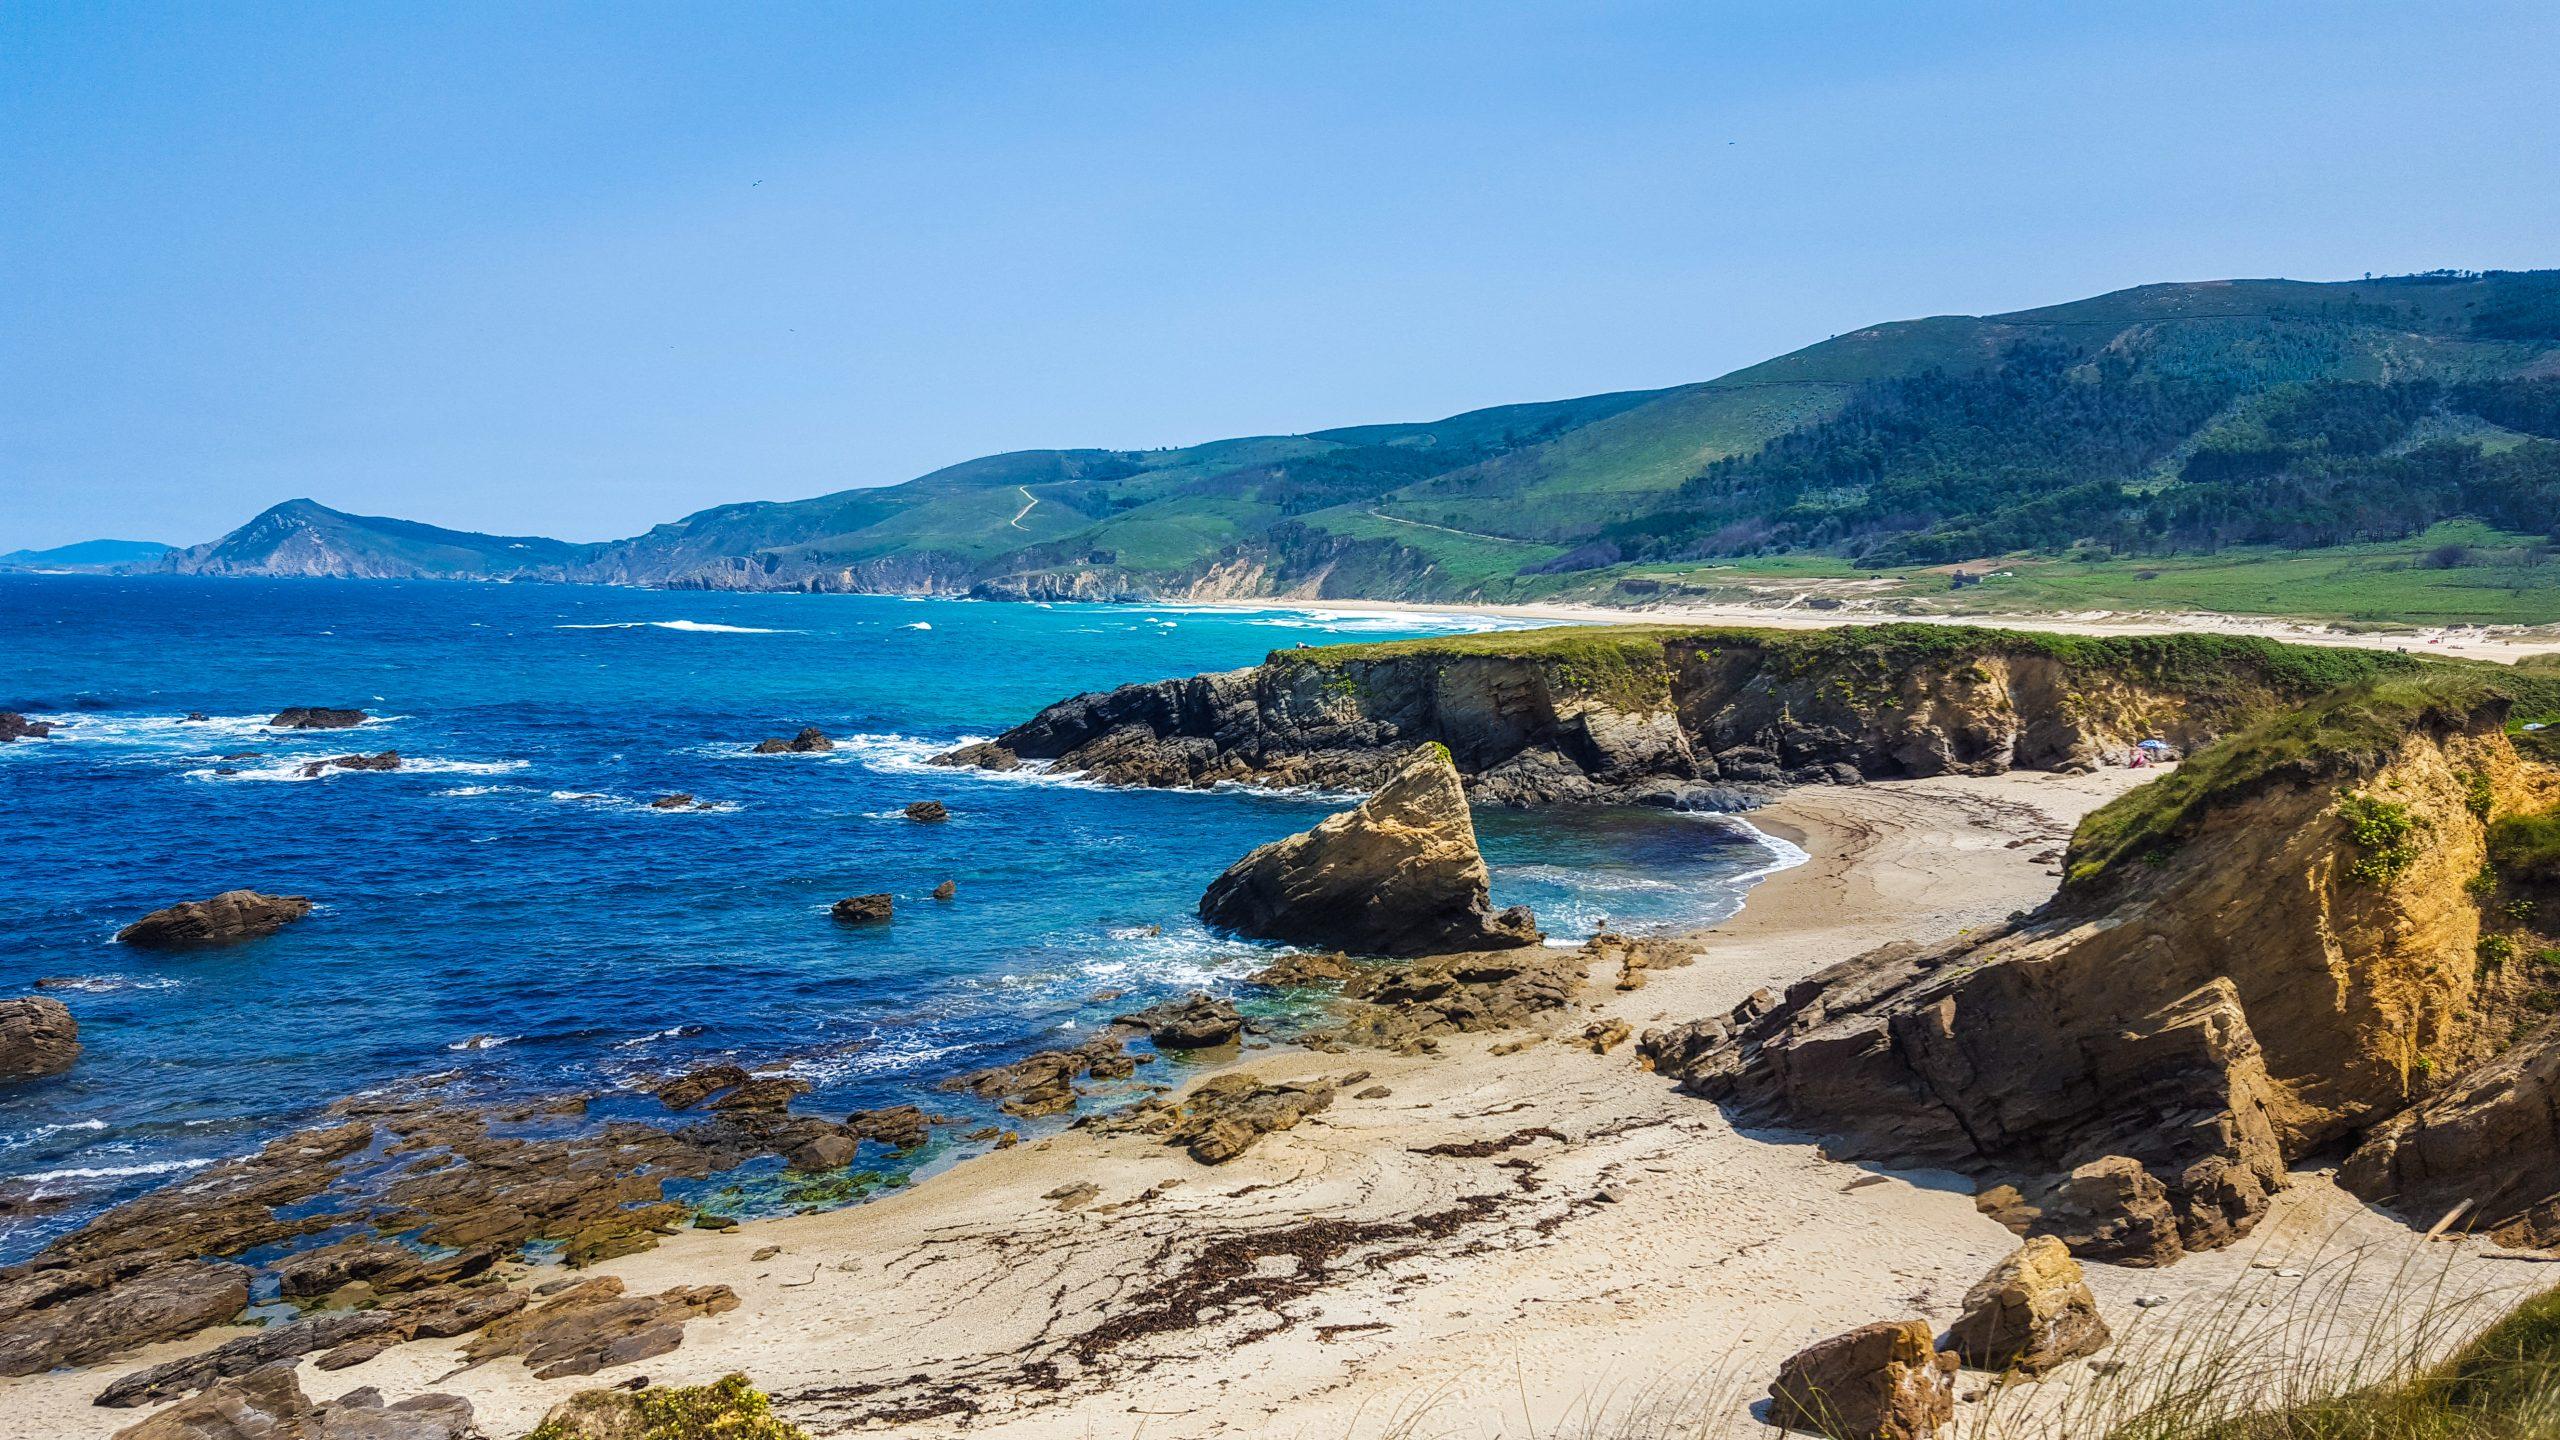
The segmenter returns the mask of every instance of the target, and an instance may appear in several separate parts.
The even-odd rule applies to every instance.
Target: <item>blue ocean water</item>
[[[1087,1033],[1116,1012],[1194,987],[1230,993],[1271,951],[1206,933],[1191,914],[1200,889],[1235,856],[1339,808],[1341,797],[1135,791],[927,767],[924,757],[1081,689],[1253,663],[1275,646],[1487,626],[1482,617],[1389,616],[422,583],[0,577],[0,709],[43,710],[58,738],[0,746],[0,995],[53,994],[76,1011],[87,1052],[69,1076],[0,1091],[0,1179],[73,1195],[67,1209],[0,1223],[0,1260],[15,1258],[114,1200],[250,1147],[358,1088],[458,1068],[500,1090],[609,1086],[714,1058],[791,1061],[817,1114],[909,1101],[954,1111],[934,1081]],[[1773,852],[1732,821],[1636,812],[1480,813],[1498,904],[1531,903],[1556,934],[1705,921],[1727,913]],[[316,913],[271,939],[167,956],[114,945],[114,930],[153,907],[240,886],[311,896]],[[354,732],[269,732],[266,717],[297,704],[363,707],[379,718]],[[853,930],[828,919],[832,900],[873,890],[897,895],[894,924]],[[841,741],[827,756],[750,756],[748,745],[813,723]],[[300,778],[303,760],[391,747],[401,769]],[[899,808],[930,797],[951,807],[947,824],[910,823]],[[712,809],[662,813],[649,799],[689,791]]]

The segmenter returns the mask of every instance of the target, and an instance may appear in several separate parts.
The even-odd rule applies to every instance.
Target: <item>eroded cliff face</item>
[[[1964,1170],[1991,1183],[1985,1204],[2023,1233],[2057,1233],[2084,1256],[2156,1264],[2245,1235],[2292,1163],[2386,1118],[2539,1022],[2525,966],[2483,964],[2485,813],[2549,804],[2554,774],[2519,759],[2503,732],[2503,702],[2420,724],[2383,753],[2278,772],[2212,802],[2177,839],[2095,871],[2084,865],[2051,905],[2000,930],[1932,949],[1896,947],[1852,960],[1734,1013],[1645,1037],[1655,1065],[1743,1120],[1814,1130],[1842,1155]]]
[[[1445,744],[1479,804],[1611,802],[1724,805],[1720,787],[2083,767],[2120,761],[2130,744],[2156,735],[2182,748],[2204,742],[2246,718],[2302,696],[2307,687],[2237,651],[2202,666],[2161,664],[2170,647],[2127,642],[2065,646],[2007,632],[1878,625],[1812,635],[1750,630],[1607,632],[1613,639],[1407,645],[1279,652],[1256,668],[1136,685],[1056,703],[986,747],[946,757],[956,764],[1043,761],[1114,784],[1197,788],[1224,783],[1374,789],[1418,743]]]

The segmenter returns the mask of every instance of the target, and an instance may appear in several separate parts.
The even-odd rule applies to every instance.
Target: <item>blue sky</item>
[[[0,9],[0,549],[108,535],[197,542],[288,496],[475,529],[603,539],[716,503],[891,482],[979,453],[1046,445],[1144,446],[1443,414],[1488,404],[1698,380],[1871,321],[2013,309],[2154,280],[2560,264],[2560,5],[1275,4],[151,5],[12,0]]]

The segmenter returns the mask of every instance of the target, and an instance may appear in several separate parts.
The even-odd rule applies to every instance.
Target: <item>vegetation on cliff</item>
[[[2115,800],[2082,820],[2068,851],[2066,890],[2089,885],[2126,860],[2157,859],[2173,849],[2217,806],[2228,806],[2278,783],[2346,785],[2383,764],[2413,732],[2447,732],[2524,715],[2560,717],[2560,674],[2477,663],[2424,660],[2398,673],[2346,686],[2293,710],[2276,714],[2187,758],[2174,772]]]

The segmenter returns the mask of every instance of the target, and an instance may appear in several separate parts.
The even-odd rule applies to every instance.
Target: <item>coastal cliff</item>
[[[2060,894],[2036,912],[1933,948],[1887,946],[1746,1002],[1731,1014],[1646,1035],[1643,1050],[1657,1068],[1742,1121],[1815,1130],[1837,1156],[1960,1169],[1989,1183],[1983,1206],[2021,1232],[2055,1234],[2087,1258],[2156,1265],[2245,1236],[2293,1165],[2401,1111],[2537,1031],[2560,1000],[2560,976],[2518,958],[2536,948],[2531,907],[2511,905],[2489,839],[2499,817],[2548,813],[2560,796],[2560,772],[2519,753],[2506,728],[2519,702],[2551,708],[2547,684],[2445,669],[2356,687],[2262,722],[2088,817],[2075,833]],[[2460,1184],[2378,1154],[2344,1177],[2370,1200],[2429,1204]],[[2480,1220],[2507,1225],[2539,1190]],[[2560,1159],[2546,1112],[2538,1151]]]
[[[1660,626],[1584,627],[1278,651],[1256,668],[1120,687],[1058,702],[989,743],[941,756],[942,763],[1006,768],[1030,760],[1111,784],[1196,788],[1228,783],[1371,790],[1420,743],[1446,745],[1476,802],[1513,805],[1631,801],[1678,807],[1733,805],[1735,786],[2091,768],[2154,736],[2184,750],[2339,684],[2416,670],[2423,662],[2393,652],[2326,650],[2255,640],[2191,635],[2094,639],[1900,623],[1814,632]]]

